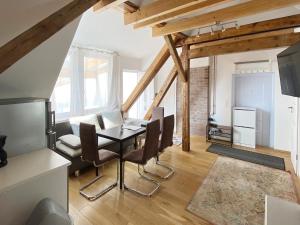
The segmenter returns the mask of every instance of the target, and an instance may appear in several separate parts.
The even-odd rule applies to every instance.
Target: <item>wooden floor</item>
[[[149,198],[141,197],[127,191],[121,193],[117,187],[94,202],[89,202],[78,194],[79,187],[94,177],[95,173],[93,169],[83,173],[78,177],[71,177],[69,182],[70,212],[76,225],[91,225],[120,224],[141,225],[145,224],[150,225],[159,225],[192,224],[203,225],[210,224],[185,210],[194,193],[195,193],[207,175],[211,167],[218,156],[205,151],[209,145],[204,138],[198,137],[192,137],[191,142],[191,153],[182,152],[180,146],[174,146],[164,153],[161,157],[161,159],[174,167],[176,171],[175,175],[168,180],[161,183],[161,188],[153,197]],[[136,170],[136,166],[126,163],[125,183],[131,186],[139,188],[146,191],[152,186],[148,183],[140,179]],[[90,188],[91,192],[95,191],[112,181],[116,174],[116,163],[112,163],[104,167],[104,180],[99,182]],[[274,151],[267,148],[257,148],[257,152],[279,156],[284,158],[286,163],[286,169],[292,171],[291,162],[289,158],[289,153],[278,151]],[[299,186],[299,179],[292,175],[298,188]],[[148,168],[154,170],[156,167],[151,162]],[[165,171],[158,171],[157,172],[162,173]]]

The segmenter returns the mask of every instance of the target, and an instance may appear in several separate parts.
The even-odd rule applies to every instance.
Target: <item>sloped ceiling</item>
[[[164,42],[163,37],[157,37],[153,38],[151,32],[150,28],[139,29],[135,30],[131,25],[127,26],[124,25],[123,12],[113,8],[102,12],[93,12],[93,10],[87,11],[83,16],[75,36],[74,39],[74,44],[76,44],[98,48],[117,52],[123,56],[132,57],[142,59],[148,58],[153,55],[153,52],[158,52]]]
[[[28,54],[17,62],[11,67],[0,75],[0,99],[5,98],[37,97],[44,98],[49,98],[51,94],[60,70],[79,23],[80,18],[78,18]],[[28,0],[24,1],[14,0],[7,1],[1,0],[0,15],[0,25],[1,29],[0,42],[1,47],[10,40],[59,9],[71,1],[72,0]]]

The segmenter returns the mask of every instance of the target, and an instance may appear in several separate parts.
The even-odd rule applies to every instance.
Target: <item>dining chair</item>
[[[154,107],[152,111],[152,116],[150,121],[152,121],[159,120],[160,122],[160,134],[163,128],[164,111],[164,107]],[[142,146],[145,140],[145,135],[143,134],[139,136],[137,141],[139,146]]]
[[[158,182],[151,178],[146,176],[141,173],[140,166],[146,165],[148,161],[157,155],[159,150],[158,147],[160,132],[160,123],[158,119],[147,124],[146,129],[146,133],[145,142],[144,146],[141,147],[135,150],[128,152],[123,158],[123,160],[129,162],[134,163],[138,165],[138,172],[141,177],[155,185],[155,187],[149,192],[145,192],[135,189],[128,187],[125,183],[124,187],[128,190],[144,196],[150,197],[159,189],[160,185]]]
[[[88,200],[93,201],[100,197],[112,189],[117,186],[117,181],[111,184],[106,188],[100,191],[94,195],[87,194],[84,190],[104,176],[99,175],[99,167],[112,160],[120,158],[118,154],[108,150],[102,149],[98,150],[98,139],[96,135],[96,130],[95,125],[88,124],[84,123],[80,123],[80,136],[82,153],[81,160],[87,162],[92,163],[96,170],[96,177],[88,183],[80,188],[80,194]],[[117,180],[119,175],[117,171]]]
[[[161,162],[159,159],[160,154],[161,154],[169,147],[173,145],[174,122],[174,115],[169,115],[171,116],[164,117],[163,122],[163,127],[160,141],[159,142],[159,150],[157,155],[156,156],[156,164],[168,170],[170,172],[163,176],[159,175],[146,170],[143,166],[143,169],[144,173],[147,173],[154,176],[158,177],[162,179],[167,179],[175,173],[173,172],[175,172],[173,168]]]

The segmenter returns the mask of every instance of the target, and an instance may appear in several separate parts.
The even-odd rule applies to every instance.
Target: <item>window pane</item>
[[[66,58],[61,71],[58,78],[53,92],[51,98],[52,106],[56,113],[66,113],[70,112],[71,92],[71,86],[72,66],[71,61],[72,61],[70,56],[69,54]]]
[[[108,81],[108,60],[100,58],[90,57],[84,57],[84,109],[92,109],[104,107],[107,105]]]

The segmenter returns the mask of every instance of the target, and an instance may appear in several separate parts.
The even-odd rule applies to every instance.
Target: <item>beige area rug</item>
[[[211,223],[218,225],[264,225],[264,202],[266,194],[295,202],[297,201],[294,187],[291,176],[288,172],[282,171],[251,163],[224,157],[219,157],[210,171],[208,175],[194,196],[187,208],[187,210]]]

